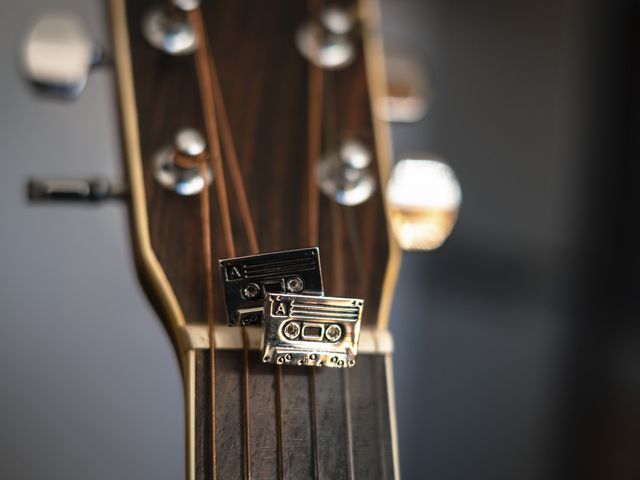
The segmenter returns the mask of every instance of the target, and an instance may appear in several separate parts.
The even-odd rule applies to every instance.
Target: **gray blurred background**
[[[408,479],[640,479],[640,331],[637,294],[638,127],[639,6],[635,1],[519,0],[382,0],[387,43],[411,50],[431,69],[435,95],[427,118],[419,124],[393,128],[397,157],[413,152],[433,152],[447,159],[457,171],[465,192],[458,226],[449,242],[437,253],[405,255],[391,322],[396,342],[395,369],[402,475]],[[182,387],[170,343],[136,282],[124,205],[31,207],[25,202],[24,181],[30,175],[60,177],[105,175],[116,179],[121,175],[112,72],[106,68],[95,71],[83,96],[72,104],[38,100],[19,78],[16,50],[22,35],[35,15],[54,9],[80,12],[98,39],[109,38],[102,0],[28,0],[3,4],[0,19],[0,391],[0,479],[175,479],[183,476]]]

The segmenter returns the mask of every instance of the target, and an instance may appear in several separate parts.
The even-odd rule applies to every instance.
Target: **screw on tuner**
[[[296,46],[303,57],[318,67],[328,70],[339,70],[352,64],[356,57],[357,48],[352,38],[353,33],[357,26],[357,15],[353,9],[348,9],[337,6],[328,6],[320,12],[316,18],[311,18],[298,27],[295,38]]]
[[[31,84],[40,92],[61,98],[72,99],[78,97],[86,86],[89,74],[94,67],[108,63],[108,57],[103,48],[88,35],[82,21],[74,15],[57,13],[43,16],[38,20],[28,32],[22,45],[21,60],[24,75]]]
[[[376,188],[376,181],[371,171],[372,153],[363,143],[355,139],[343,140],[338,149],[327,154],[318,162],[316,170],[316,179],[318,186],[323,193],[341,205],[354,206],[365,202],[371,197]]]
[[[56,201],[69,201],[90,202],[95,203],[110,199],[122,199],[127,195],[124,187],[118,184],[113,184],[109,180],[100,178],[90,179],[41,179],[31,178],[27,184],[27,195],[29,200],[33,202]]]
[[[170,55],[180,56],[189,54],[194,52],[199,44],[199,40],[195,30],[187,16],[188,12],[198,8],[200,4],[200,0],[171,0],[166,1],[147,10],[142,20],[142,32],[150,45]]]
[[[154,155],[154,175],[157,182],[164,187],[181,195],[188,196],[200,193],[204,187],[213,181],[213,173],[208,165],[204,171],[199,167],[206,155],[206,143],[203,136],[198,130],[191,128],[182,128],[175,134],[173,144],[161,147]]]

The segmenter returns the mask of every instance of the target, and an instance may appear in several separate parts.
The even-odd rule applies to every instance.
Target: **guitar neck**
[[[323,369],[313,370],[283,367],[280,393],[274,365],[260,363],[258,351],[249,352],[250,392],[248,426],[243,419],[243,351],[238,349],[216,350],[216,391],[225,393],[216,398],[216,437],[225,441],[216,443],[217,475],[212,477],[212,462],[210,382],[210,349],[198,349],[188,353],[188,367],[192,380],[187,391],[188,418],[192,421],[188,444],[191,450],[187,460],[190,477],[199,480],[214,478],[248,478],[248,471],[253,478],[343,478],[384,479],[396,478],[397,460],[394,456],[395,422],[393,409],[391,360],[390,353],[360,353],[357,369]],[[311,374],[315,375],[315,396],[311,380]],[[243,444],[248,440],[248,456]]]

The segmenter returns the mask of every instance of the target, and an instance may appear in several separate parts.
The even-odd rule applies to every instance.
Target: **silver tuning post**
[[[206,143],[204,138],[198,130],[191,128],[183,128],[176,133],[173,143],[160,148],[154,155],[154,175],[157,182],[164,187],[181,195],[187,196],[198,194],[204,187],[212,182],[213,174],[208,164],[205,177],[202,175],[201,162],[205,161],[206,154]]]
[[[200,7],[200,0],[169,0],[163,4],[154,6],[144,14],[141,25],[144,36],[152,46],[168,54],[177,56],[190,54],[197,48],[199,40],[195,31],[187,16],[188,12]]]
[[[344,368],[355,366],[364,300],[358,299],[286,294],[268,294],[265,304],[265,320],[263,326],[262,362],[283,365],[311,366]]]
[[[261,324],[264,318],[264,303],[270,293],[282,294],[287,293],[299,294],[303,292],[308,295],[319,296],[324,294],[321,271],[319,251],[317,247],[262,254],[223,260],[219,262],[221,275],[224,288],[229,326],[244,326]]]
[[[415,158],[402,160],[394,167],[386,189],[386,199],[392,230],[401,248],[408,250],[433,250],[441,246],[450,234],[456,222],[462,197],[461,188],[455,174],[450,166],[436,159],[427,157],[420,159]]]
[[[57,201],[70,202],[85,202],[96,203],[110,199],[123,199],[126,195],[125,189],[122,185],[114,184],[108,180],[100,178],[90,179],[64,179],[66,180],[39,179],[33,178],[28,181],[27,188],[28,199],[33,202]]]
[[[82,21],[76,16],[70,14],[56,13],[41,17],[28,32],[22,46],[21,61],[25,77],[40,91],[44,93],[64,98],[74,98],[79,96],[85,88],[91,68],[108,62],[103,49],[87,34]]]
[[[372,162],[372,153],[360,140],[349,139],[343,141],[338,149],[326,155],[318,162],[316,170],[316,180],[321,191],[341,205],[352,206],[363,203],[370,198],[376,188],[376,182],[370,170],[370,166]]]
[[[329,6],[324,9],[317,18],[309,19],[298,28],[295,38],[296,45],[300,53],[309,61],[321,68],[328,70],[337,70],[349,66],[354,60],[356,56],[356,49],[352,35],[358,24],[356,10],[335,6]]]

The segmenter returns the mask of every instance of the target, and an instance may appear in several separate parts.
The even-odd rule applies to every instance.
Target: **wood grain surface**
[[[394,479],[389,408],[386,391],[388,381],[384,355],[360,355],[357,367],[347,370],[317,369],[318,395],[316,400],[319,407],[318,425],[319,479]],[[217,425],[217,479],[245,479],[245,460],[242,447],[241,372],[241,350],[216,351]],[[283,471],[284,478],[294,480],[314,478],[314,451],[311,441],[309,377],[307,368],[285,367]],[[252,415],[250,425],[252,443],[250,460],[252,475],[255,479],[279,479],[279,462],[276,419],[274,366],[260,363],[257,354],[252,357],[251,388]],[[196,356],[196,396],[198,403],[196,457],[196,479],[203,480],[211,478],[209,422],[211,411],[206,400],[209,394],[209,352],[201,349]],[[351,439],[345,422],[349,416],[352,422]]]
[[[294,46],[295,29],[307,16],[306,2],[295,0],[217,0],[203,4],[203,13],[213,59],[217,67],[224,99],[261,251],[268,252],[308,246],[309,203],[307,186],[310,173],[307,163],[308,64]],[[171,142],[176,131],[189,125],[204,132],[202,108],[193,56],[173,57],[157,51],[146,42],[140,30],[141,16],[154,2],[150,0],[129,0],[127,4],[127,13],[151,244],[189,323],[206,323],[205,271],[202,251],[198,198],[180,196],[161,187],[153,178],[153,153]],[[373,326],[376,321],[389,247],[381,191],[380,187],[371,199],[358,207],[341,207],[320,193],[319,238],[327,295],[346,295],[366,299],[363,325]],[[325,136],[325,149],[333,148],[331,139],[358,138],[375,150],[363,53],[360,45],[356,63],[343,70],[326,75],[325,110],[335,118],[335,128]],[[249,254],[248,238],[241,222],[236,193],[231,186],[227,167],[226,176],[237,255]],[[214,260],[228,257],[223,240],[219,205],[212,194],[211,203]],[[220,279],[215,274],[216,322],[226,324]]]

